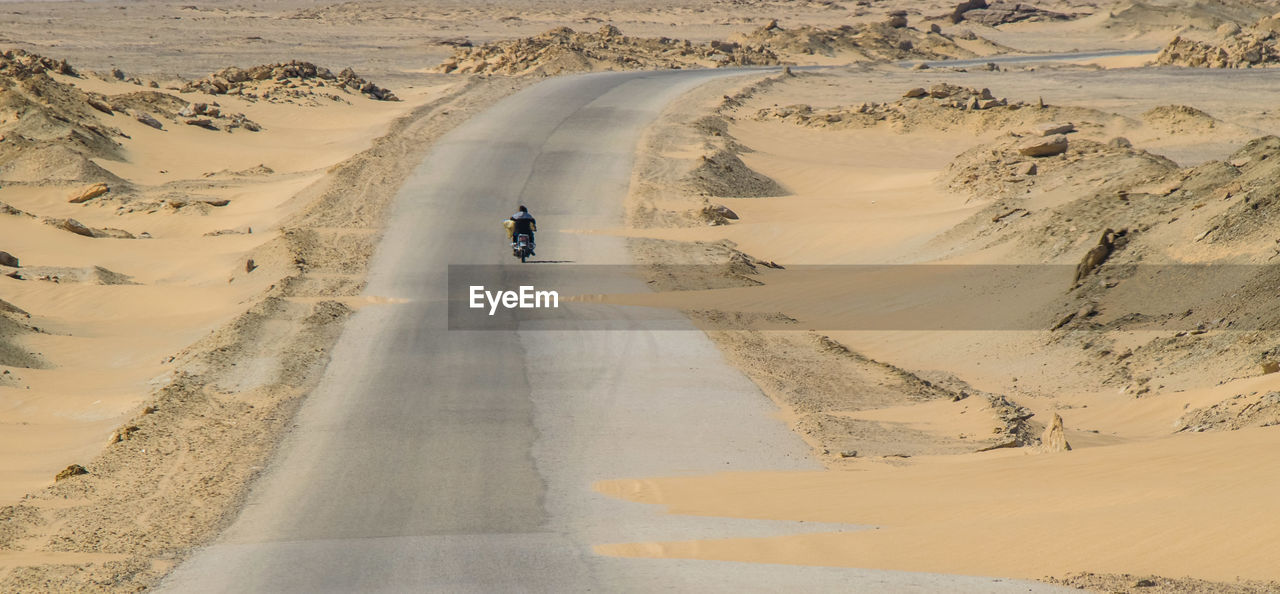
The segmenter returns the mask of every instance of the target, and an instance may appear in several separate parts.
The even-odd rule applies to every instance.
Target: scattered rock
[[[1045,10],[1025,3],[999,1],[988,4],[982,1],[961,3],[952,13],[951,18],[954,24],[963,21],[969,21],[992,27],[1010,23],[1027,21],[1069,20],[1076,17],[1076,15]],[[961,6],[977,4],[976,6],[962,10]]]
[[[1280,372],[1280,362],[1272,361],[1266,361],[1261,364],[1261,368],[1262,374],[1270,374]]]
[[[1049,330],[1056,330],[1061,328],[1065,326],[1075,319],[1077,312],[1072,312],[1059,319]]]
[[[74,219],[67,218],[60,223],[59,227],[67,231],[83,236],[92,238],[96,236],[93,230]]]
[[[8,252],[0,251],[0,266],[19,268],[20,266],[19,259]]]
[[[272,100],[273,93],[294,98],[315,94],[314,87],[333,88],[344,92],[362,94],[372,99],[386,101],[399,101],[394,92],[376,85],[359,76],[349,67],[335,75],[328,69],[309,62],[295,61],[257,66],[246,69],[231,66],[218,71],[205,78],[190,82],[183,86],[180,92],[201,92],[213,95],[239,95],[250,100],[265,99]]]
[[[246,273],[250,273],[254,271],[258,267],[252,258],[251,258],[246,261],[245,270]]]
[[[1041,136],[1050,136],[1070,133],[1075,131],[1075,127],[1073,123],[1068,122],[1062,123],[1055,123],[1052,122],[1039,125],[1035,127],[1034,132]]]
[[[1046,157],[1058,155],[1067,151],[1068,147],[1068,140],[1066,136],[1061,134],[1045,137],[1036,137],[1030,138],[1019,146],[1018,150],[1020,154],[1032,157]]]
[[[1078,287],[1084,278],[1104,262],[1112,253],[1115,247],[1115,239],[1118,234],[1111,229],[1106,229],[1102,234],[1097,244],[1087,252],[1078,265],[1074,276],[1072,288]],[[1121,234],[1126,233],[1122,229]]]
[[[129,426],[123,427],[115,431],[112,435],[109,441],[109,444],[114,444],[131,439],[132,435],[140,429],[137,425],[130,425]]]
[[[1175,432],[1205,432],[1228,431],[1259,427],[1269,427],[1280,425],[1280,392],[1273,391],[1261,395],[1253,394],[1239,394],[1206,407],[1194,409],[1186,413],[1173,424]]]
[[[928,92],[924,88],[916,87],[911,89],[904,93],[903,97],[908,98],[919,98],[928,95]]]
[[[89,186],[79,191],[74,193],[69,197],[68,202],[76,204],[83,203],[107,193],[110,187],[105,183],[98,183]]]
[[[60,472],[55,477],[55,482],[56,482],[76,476],[88,474],[88,470],[78,464],[72,464]]]
[[[114,112],[108,104],[97,98],[89,95],[86,99],[86,103],[96,110],[108,115],[114,115]]]
[[[964,14],[969,11],[976,9],[984,9],[988,6],[986,0],[966,0],[957,4],[950,15],[950,20],[954,25],[964,20]]]
[[[137,112],[134,117],[138,122],[158,130],[163,130],[163,126],[162,123],[151,115],[145,112]]]
[[[183,120],[185,124],[200,127],[211,130],[217,131],[218,127],[208,118],[191,118]]]
[[[531,37],[488,43],[473,47],[460,47],[436,68],[437,72],[463,74],[491,73],[513,75],[539,74],[554,75],[563,73],[597,70],[664,69],[711,66],[779,65],[781,60],[758,40],[739,42],[714,41],[696,44],[686,40],[664,38],[640,38],[623,35],[615,26],[604,25],[595,33],[581,33],[565,27],[559,27]],[[754,35],[763,38],[784,35],[781,28],[772,23],[758,30]]]
[[[1250,68],[1262,65],[1280,63],[1280,42],[1274,30],[1276,20],[1272,17],[1267,17],[1244,29],[1229,23],[1219,27],[1217,41],[1199,41],[1177,36],[1167,44],[1156,58],[1156,64],[1209,68]]]
[[[729,220],[738,220],[739,216],[734,211],[723,205],[713,205],[704,209],[711,213]]]

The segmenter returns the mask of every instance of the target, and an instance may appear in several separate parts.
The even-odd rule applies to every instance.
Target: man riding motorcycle
[[[511,216],[510,221],[514,222],[511,226],[511,237],[513,245],[516,238],[521,234],[528,234],[530,243],[530,255],[536,255],[536,244],[534,240],[534,234],[536,230],[536,219],[530,215],[526,206],[520,205],[517,213]]]

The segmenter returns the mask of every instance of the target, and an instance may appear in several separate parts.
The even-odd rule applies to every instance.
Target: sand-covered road
[[[289,436],[232,528],[173,572],[162,588],[171,591],[651,591],[667,589],[709,591],[845,590],[854,587],[900,591],[1028,591],[1054,589],[1044,584],[900,572],[701,561],[611,558],[595,555],[591,547],[608,542],[754,536],[858,529],[850,526],[675,516],[596,493],[591,485],[605,479],[732,470],[795,470],[820,468],[802,441],[773,416],[774,407],[744,375],[730,367],[703,333],[642,330],[581,331],[526,326],[517,331],[449,331],[446,318],[449,264],[507,264],[498,222],[523,201],[540,219],[539,254],[549,283],[573,283],[554,271],[563,264],[628,264],[625,240],[611,235],[572,232],[620,225],[636,145],[645,127],[672,98],[726,72],[603,73],[553,79],[513,96],[444,137],[399,195],[396,212],[374,262],[366,294],[384,304],[362,308],[346,326],[320,388],[305,403]],[[608,291],[642,287],[640,281],[619,277]],[[618,306],[605,316],[621,320],[633,314]]]

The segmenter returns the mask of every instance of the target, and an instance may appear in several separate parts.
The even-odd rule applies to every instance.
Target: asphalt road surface
[[[574,592],[931,591],[1016,592],[1057,590],[1034,582],[870,570],[679,560],[607,558],[591,552],[597,543],[749,536],[859,529],[855,526],[674,516],[654,506],[613,500],[593,492],[592,483],[604,479],[748,470],[817,469],[804,443],[776,418],[774,406],[745,376],[729,366],[702,332],[635,329],[574,331],[569,323],[527,323],[518,330],[457,331],[447,325],[448,264],[513,264],[498,224],[523,202],[540,221],[537,264],[551,282],[573,283],[554,271],[572,264],[628,264],[624,240],[612,236],[561,231],[620,227],[635,147],[646,125],[676,96],[724,72],[603,73],[550,79],[505,100],[444,137],[399,194],[392,221],[375,258],[366,294],[404,301],[363,308],[348,322],[320,387],[305,402],[296,423],[233,526],[173,572],[160,589],[177,592]],[[611,321],[675,314],[596,306]],[[645,290],[640,280],[620,276],[594,291]]]

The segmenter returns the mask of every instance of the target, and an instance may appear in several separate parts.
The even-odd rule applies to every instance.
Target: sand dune
[[[1268,282],[1272,239],[1253,223],[1234,226],[1218,243],[1210,238],[1252,205],[1252,180],[1269,180],[1273,126],[1258,128],[1248,108],[1224,111],[1225,119],[1189,106],[1138,103],[1113,111],[1081,107],[1076,100],[1107,92],[1122,75],[1098,74],[1086,90],[1018,98],[1026,72],[987,75],[968,85],[911,83],[910,74],[804,74],[757,79],[736,94],[691,96],[667,113],[645,149],[683,165],[644,161],[633,183],[632,230],[638,256],[654,263],[658,294],[603,296],[604,301],[688,310],[781,408],[785,417],[835,471],[802,476],[761,474],[605,482],[598,489],[625,499],[668,505],[672,513],[850,523],[879,529],[769,539],[600,544],[602,554],[858,566],[1028,577],[1136,573],[1217,580],[1278,579],[1265,554],[1270,538],[1250,518],[1216,512],[1244,497],[1266,498],[1259,473],[1270,446],[1277,379],[1267,373],[1274,333],[1264,304],[1249,287]],[[738,155],[744,167],[718,169],[729,181],[757,175],[784,190],[760,197],[709,192],[687,182],[701,155],[722,146]],[[1028,265],[1027,272],[976,292],[947,293],[978,280],[952,281],[925,265]],[[1159,288],[1144,266],[1223,264],[1223,276]],[[1072,274],[1108,226],[1127,234],[1108,242],[1107,263],[1073,289]],[[1030,157],[1020,151],[1070,121],[1061,153]],[[717,281],[672,277],[658,264],[682,255]],[[885,285],[847,265],[911,264]],[[1060,417],[1069,452],[1043,454],[1044,432]],[[1194,156],[1180,151],[1189,138],[1208,139]],[[1007,325],[1022,314],[1042,325]],[[723,206],[737,218],[707,218]],[[999,77],[1007,86],[982,88]]]

